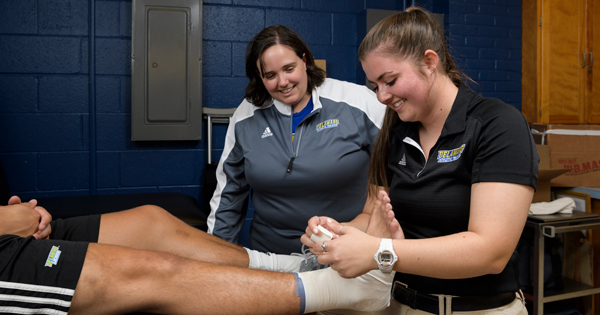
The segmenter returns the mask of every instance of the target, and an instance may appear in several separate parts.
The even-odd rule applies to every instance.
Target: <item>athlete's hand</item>
[[[37,223],[37,230],[30,234],[25,235],[24,237],[32,235],[37,239],[47,239],[51,233],[51,228],[50,224],[52,217],[47,210],[42,207],[37,206],[37,200],[33,199],[26,203],[22,203],[21,199],[17,196],[13,196],[8,200],[9,207],[14,206],[21,205],[26,207],[18,207],[22,210],[25,211],[24,216],[28,216],[26,208],[34,210],[39,216]],[[28,229],[18,225],[16,228],[17,231],[22,231],[21,234],[9,233],[0,233],[3,234],[13,234],[21,236],[23,231],[28,231]],[[29,213],[33,216],[29,216],[30,219],[36,216],[32,213]],[[4,216],[5,214],[0,212],[0,215]],[[14,218],[20,221],[21,219]]]

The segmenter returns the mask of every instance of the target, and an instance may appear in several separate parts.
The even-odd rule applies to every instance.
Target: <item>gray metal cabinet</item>
[[[200,0],[133,0],[132,14],[132,140],[201,140],[202,122],[201,84],[202,22],[202,8]]]

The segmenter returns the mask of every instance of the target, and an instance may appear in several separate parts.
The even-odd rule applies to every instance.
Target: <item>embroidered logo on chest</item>
[[[465,143],[458,148],[450,150],[442,150],[438,151],[437,160],[438,163],[442,163],[451,162],[459,159],[463,152],[465,147]]]
[[[325,129],[338,127],[339,123],[339,119],[332,119],[319,123],[316,127],[316,131],[319,132]]]
[[[271,128],[267,127],[266,128],[261,136],[261,138],[264,138],[273,136],[273,134],[270,129]]]

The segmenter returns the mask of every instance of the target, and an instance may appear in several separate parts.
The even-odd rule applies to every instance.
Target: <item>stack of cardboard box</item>
[[[540,168],[538,188],[539,194],[534,195],[534,202],[550,201],[550,187],[600,187],[600,125],[579,125],[531,124],[540,157]]]

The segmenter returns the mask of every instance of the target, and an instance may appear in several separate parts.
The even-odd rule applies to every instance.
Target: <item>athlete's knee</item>
[[[136,222],[141,223],[148,228],[157,227],[169,222],[174,218],[170,213],[161,207],[154,205],[144,205],[130,210],[136,214]]]
[[[175,278],[189,263],[189,261],[179,256],[164,252],[159,252],[145,251],[137,257],[138,259],[137,263],[132,265],[131,273],[130,275],[132,280],[138,277],[152,281],[155,279],[159,281],[167,280]]]

